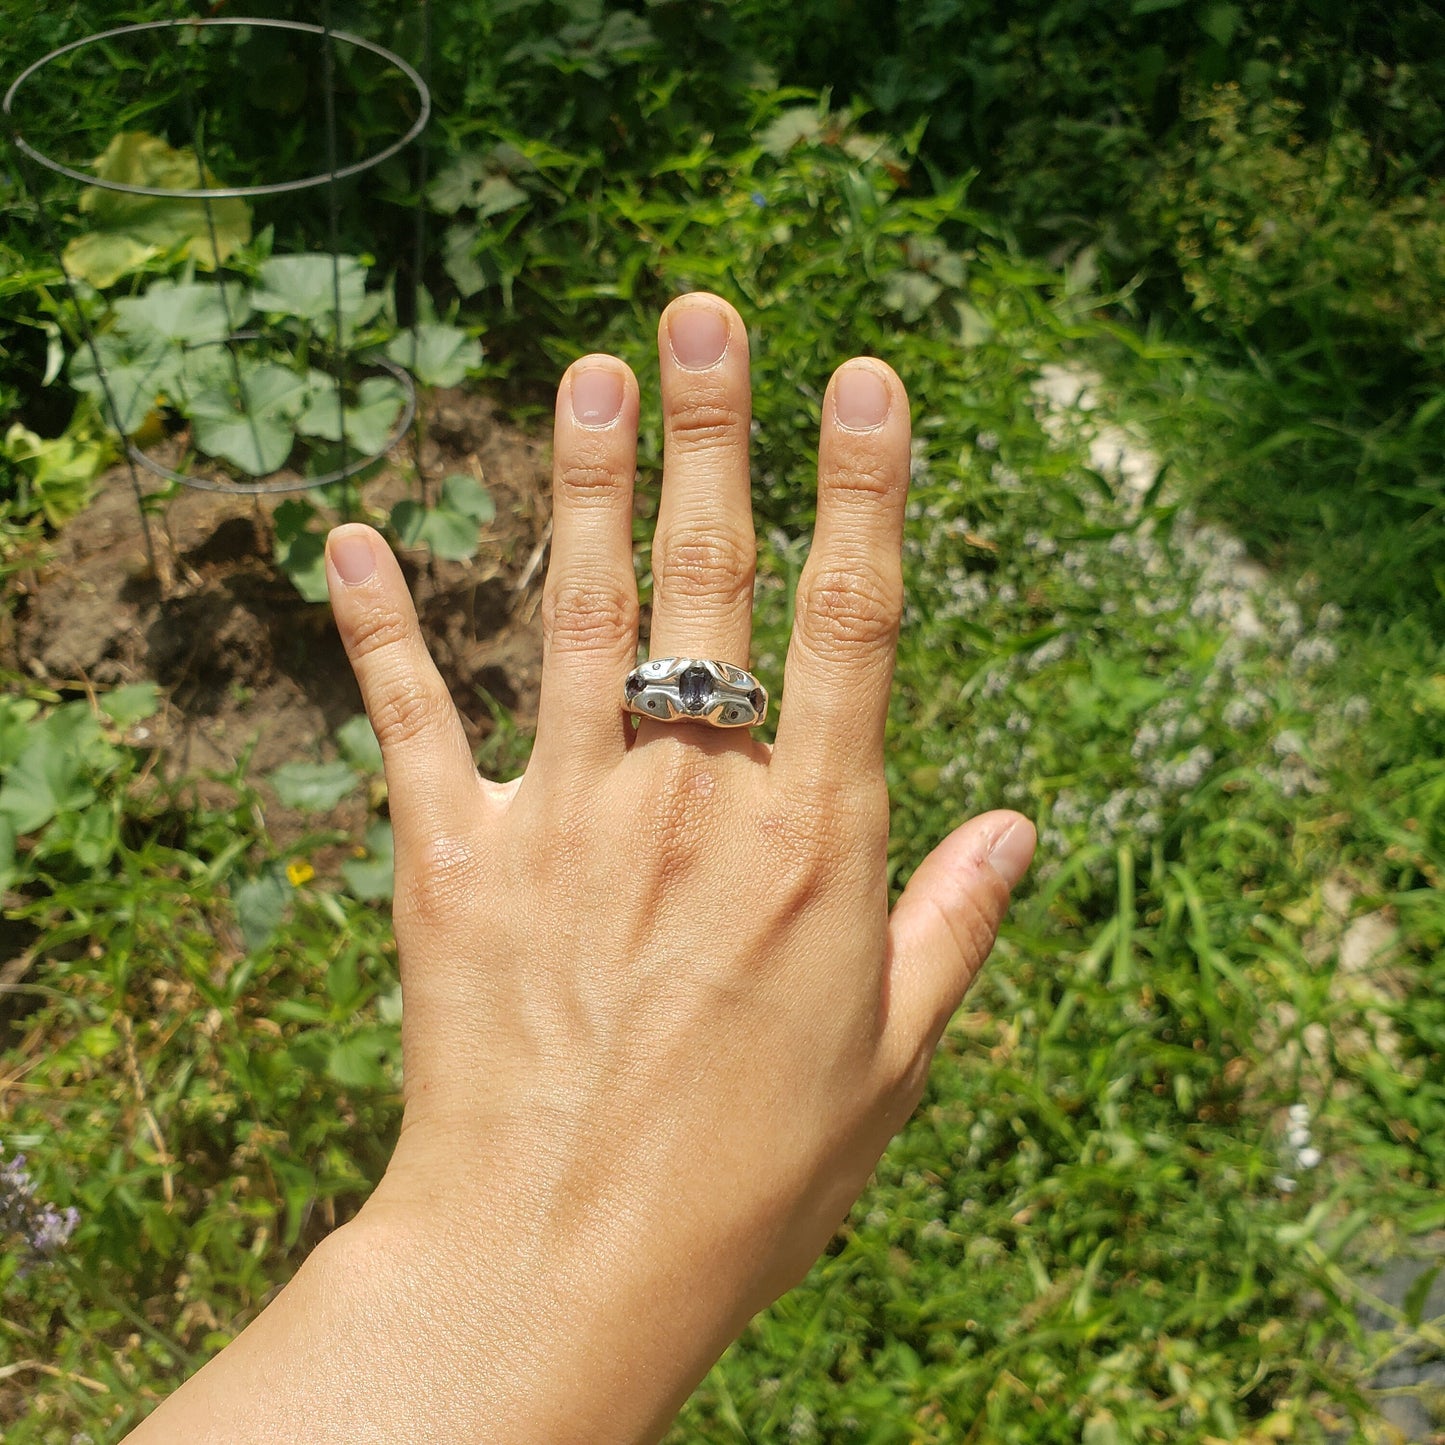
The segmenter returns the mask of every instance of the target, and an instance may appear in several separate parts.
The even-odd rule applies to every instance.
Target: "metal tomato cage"
[[[380,460],[411,429],[416,407],[415,385],[406,370],[380,355],[367,358],[366,365],[393,377],[403,392],[402,410],[381,447],[352,456],[346,429],[347,356],[342,298],[339,185],[370,174],[406,150],[425,130],[433,108],[428,80],[431,44],[430,0],[420,6],[422,60],[419,69],[377,42],[331,26],[329,0],[323,0],[321,23],[227,16],[198,16],[114,27],[59,46],[29,65],[9,85],[0,104],[22,184],[34,204],[44,242],[64,280],[77,331],[95,366],[106,420],[121,442],[152,563],[155,559],[146,517],[140,471],[203,490],[256,495],[300,491],[348,480]],[[284,467],[268,474],[179,471],[164,464],[127,433],[93,325],[81,298],[82,281],[68,270],[59,226],[48,207],[42,170],[96,190],[155,200],[200,203],[226,325],[224,338],[193,344],[225,347],[237,400],[250,403],[242,381],[240,350],[260,332],[239,327],[233,314],[218,234],[216,203],[226,200],[258,202],[322,191],[326,204],[326,247],[331,257],[333,344],[326,359],[336,384],[340,463],[319,475],[283,475]],[[170,41],[176,82],[164,100],[177,102],[186,134],[180,143],[194,151],[197,175],[194,186],[153,186],[106,178],[55,157],[33,140],[36,103],[59,63],[92,51],[119,73],[126,67],[126,48],[137,40]],[[325,165],[293,178],[245,185],[217,185],[208,158],[227,140],[207,130],[204,100],[192,75],[186,47],[194,51],[210,33],[233,30],[242,44],[259,33],[285,37],[288,58],[297,39],[320,47]],[[399,82],[411,119],[357,158],[342,159],[338,139],[337,76],[339,53],[347,46],[370,57]],[[426,244],[424,204],[417,199],[412,261],[414,326]],[[412,178],[419,199],[426,183],[426,150],[417,146]],[[128,109],[122,105],[114,130],[124,130]],[[349,508],[349,488],[343,488],[343,506]],[[254,413],[242,418],[255,430]]]

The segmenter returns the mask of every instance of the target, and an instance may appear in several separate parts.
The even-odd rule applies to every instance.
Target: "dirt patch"
[[[118,468],[107,476],[94,504],[53,539],[45,563],[15,578],[13,615],[0,645],[0,661],[63,693],[82,693],[150,679],[162,684],[168,703],[137,735],[160,752],[160,766],[172,777],[230,773],[245,759],[249,775],[259,778],[287,761],[333,757],[335,728],[361,709],[360,698],[326,606],[306,604],[272,564],[272,512],[285,497],[250,498],[183,489],[152,522],[160,579],[150,569],[128,473]],[[425,554],[400,554],[426,636],[475,745],[493,728],[491,700],[529,730],[534,723],[540,672],[539,602],[550,508],[543,442],[499,419],[487,399],[449,390],[432,401],[421,462],[433,488],[451,471],[481,476],[496,502],[496,520],[483,529],[479,555],[467,563],[436,562]],[[417,474],[409,446],[392,454],[387,469],[360,487],[360,515],[374,522],[402,497],[417,495]],[[361,822],[366,803],[358,797],[324,821],[348,828]],[[281,835],[302,824],[277,806],[267,821]]]

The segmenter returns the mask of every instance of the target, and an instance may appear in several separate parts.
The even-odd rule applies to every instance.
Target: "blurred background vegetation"
[[[1445,42],[1428,0],[920,0],[736,0],[436,0],[431,9],[334,1],[330,20],[427,68],[438,106],[422,144],[341,193],[340,242],[394,284],[394,325],[408,323],[413,284],[485,347],[472,376],[522,426],[542,426],[560,367],[593,348],[622,353],[646,380],[657,310],[682,288],[718,289],[755,323],[760,669],[775,686],[812,505],[806,479],[827,370],[860,349],[889,357],[916,399],[909,599],[890,754],[897,882],[966,810],[1008,802],[1041,821],[1037,882],[944,1048],[927,1101],[807,1285],[755,1323],[690,1402],[679,1441],[1391,1440],[1379,1370],[1440,1352],[1427,1271],[1401,1301],[1375,1298],[1372,1272],[1394,1255],[1438,1248],[1445,1169],[1445,768]],[[396,987],[383,893],[373,876],[311,868],[327,837],[272,838],[243,759],[226,781],[231,802],[159,778],[132,730],[163,699],[144,680],[99,700],[16,676],[0,706],[0,830],[18,967],[6,980],[0,1143],[25,1155],[35,1197],[78,1212],[71,1245],[42,1259],[18,1241],[0,1272],[0,1420],[16,1443],[114,1439],[255,1313],[323,1230],[359,1207],[396,1126]],[[114,451],[63,367],[77,341],[35,198],[67,241],[87,228],[71,184],[21,170],[13,151],[0,175],[0,417],[6,418],[0,577],[34,568]],[[317,71],[258,31],[207,99],[224,179],[319,167]],[[183,13],[175,0],[21,8],[0,33],[0,77],[100,27]],[[396,126],[396,88],[360,67],[340,75],[343,145],[363,151]],[[97,100],[44,114],[56,144],[82,162],[100,154],[130,112]],[[304,204],[255,209],[278,249],[314,243],[327,219]],[[519,769],[528,741],[499,715],[482,764]],[[342,787],[364,787],[375,765],[355,730],[339,743]],[[1153,470],[1131,495],[1105,460],[1120,436]],[[1089,377],[1094,413],[1040,399],[1057,376]],[[1368,919],[1389,943],[1352,971],[1345,940]],[[154,101],[165,83],[121,49],[106,59]],[[367,862],[384,857],[384,789],[371,782]],[[656,398],[648,397],[641,454],[645,484],[660,462]],[[162,254],[119,288],[184,268]],[[317,22],[314,3],[251,11]]]

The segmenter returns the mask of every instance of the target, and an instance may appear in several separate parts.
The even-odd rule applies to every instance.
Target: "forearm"
[[[726,1308],[707,1298],[703,1271],[696,1280],[660,1278],[657,1264],[639,1272],[636,1261],[572,1247],[540,1237],[518,1238],[480,1202],[473,1224],[431,1222],[423,1229],[377,1211],[366,1213],[324,1242],[262,1316],[129,1436],[130,1445],[282,1442],[429,1442],[627,1445],[659,1439],[686,1396],[739,1327]]]

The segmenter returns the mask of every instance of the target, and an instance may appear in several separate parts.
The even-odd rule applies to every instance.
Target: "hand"
[[[536,746],[524,778],[503,787],[478,777],[449,694],[428,655],[397,564],[380,537],[360,525],[334,531],[328,553],[333,607],[384,756],[396,848],[395,924],[404,993],[405,1115],[399,1147],[376,1193],[330,1257],[328,1284],[384,1330],[409,1313],[419,1320],[382,1352],[409,1383],[374,1406],[410,1423],[389,1438],[598,1442],[653,1439],[748,1318],[804,1276],[918,1101],[939,1035],[986,956],[1035,836],[1016,813],[988,813],[959,829],[924,860],[889,918],[884,730],[902,596],[900,549],[909,465],[909,404],[899,379],[879,360],[854,359],[834,375],[823,404],[816,535],[800,584],[775,745],[695,723],[634,722],[620,711],[621,681],[637,658],[638,612],[631,543],[638,383],[618,359],[590,355],[567,371],[556,407],[553,549],[543,598],[544,662]],[[659,328],[666,467],[653,554],[651,653],[749,662],[755,550],[748,481],[750,400],[746,328],[719,298],[692,294],[670,305]],[[359,1404],[346,1428],[375,1423]]]

